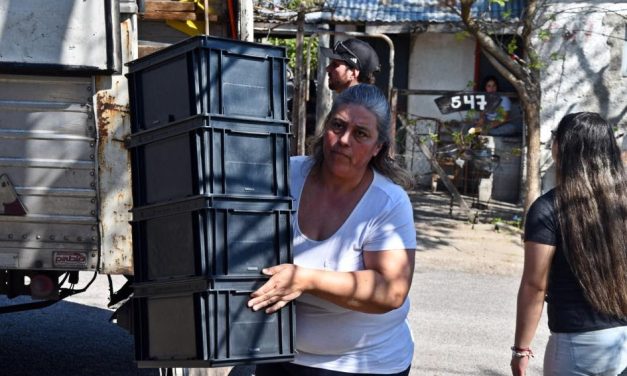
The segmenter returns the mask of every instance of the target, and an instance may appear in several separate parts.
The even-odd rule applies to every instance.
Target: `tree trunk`
[[[540,162],[541,151],[540,148],[540,111],[539,102],[540,93],[536,93],[533,97],[537,96],[538,98],[530,101],[528,97],[522,96],[521,100],[524,113],[524,119],[527,131],[527,148],[526,157],[527,161],[526,170],[526,180],[524,196],[524,212],[526,213],[530,206],[541,193]]]
[[[304,27],[304,12],[302,9],[298,14],[297,24],[296,47],[296,62],[294,72],[294,89],[292,113],[292,122],[295,135],[295,143],[292,144],[292,155],[305,155],[305,131],[306,133],[305,114],[304,91],[305,89],[303,77],[304,66],[303,61]]]
[[[328,59],[318,51],[318,64],[317,79],[316,108],[316,124],[315,133],[318,134],[323,129],[326,116],[330,110],[332,103],[332,95],[330,90],[328,87],[328,76],[326,71],[326,67],[328,64]],[[318,35],[319,47],[330,47],[330,33],[320,33]],[[318,29],[329,30],[329,24],[318,25]]]

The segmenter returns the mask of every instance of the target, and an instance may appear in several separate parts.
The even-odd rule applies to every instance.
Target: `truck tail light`
[[[37,274],[30,277],[30,290],[32,298],[37,299],[44,299],[49,298],[56,295],[56,284],[54,280],[49,275],[45,274]]]

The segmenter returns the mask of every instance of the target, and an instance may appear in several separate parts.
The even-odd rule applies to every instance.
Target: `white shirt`
[[[408,298],[400,308],[383,314],[370,314],[353,311],[308,294],[303,294],[296,302],[296,343],[297,351],[295,363],[307,366],[354,373],[397,373],[409,368],[413,355],[413,341],[407,320],[410,304]],[[375,172],[371,185],[341,227],[328,239],[321,241],[310,240],[300,232],[297,213],[293,220],[294,260],[295,264],[312,268],[339,271],[355,271],[364,269],[362,252],[396,249],[416,249],[416,238],[412,206],[405,191],[385,177]],[[314,161],[306,157],[291,157],[290,173],[292,195],[297,211],[304,182]]]
[[[501,114],[506,113],[511,111],[511,102],[509,98],[502,95],[501,100],[501,101],[495,112],[485,113],[486,120],[491,121],[497,120],[497,118]]]

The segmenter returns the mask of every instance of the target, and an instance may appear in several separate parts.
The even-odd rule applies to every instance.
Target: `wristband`
[[[514,346],[511,347],[512,353],[512,357],[515,358],[521,358],[526,357],[531,358],[535,357],[530,347],[525,348],[521,348]]]

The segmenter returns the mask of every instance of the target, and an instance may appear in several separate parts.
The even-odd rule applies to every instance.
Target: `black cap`
[[[324,56],[330,59],[345,61],[348,65],[361,71],[367,74],[372,72],[376,72],[380,70],[380,65],[378,57],[373,48],[367,43],[358,39],[351,38],[343,41],[337,42],[333,48],[333,49],[321,47],[321,51]]]

